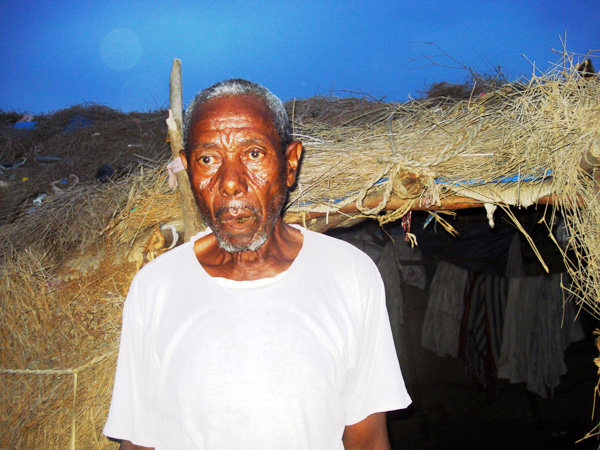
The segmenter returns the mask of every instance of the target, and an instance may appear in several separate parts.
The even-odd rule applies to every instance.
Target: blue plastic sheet
[[[37,121],[32,121],[28,122],[20,122],[13,125],[13,128],[18,129],[22,129],[29,130],[34,129],[37,123]]]
[[[436,184],[444,184],[467,185],[478,185],[496,183],[506,183],[522,181],[522,182],[539,180],[544,179],[553,175],[553,171],[550,169],[541,169],[536,173],[521,175],[517,174],[503,177],[495,180],[490,180],[478,179],[457,181],[440,178],[435,180]]]
[[[94,120],[90,118],[80,115],[74,115],[67,123],[65,130],[66,133],[71,133],[77,129],[93,125]]]

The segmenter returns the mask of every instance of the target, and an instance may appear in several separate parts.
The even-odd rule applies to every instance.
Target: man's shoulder
[[[335,286],[332,292],[344,292],[343,298],[345,302],[363,301],[371,297],[372,292],[382,285],[381,275],[372,259],[360,249],[345,241],[326,235],[313,232],[306,233],[307,251],[301,262],[304,277],[309,277],[314,280],[315,285]]]
[[[348,264],[375,267],[375,265],[370,257],[361,250],[349,243],[340,239],[327,235],[304,229],[304,233],[309,239],[311,255],[329,263],[334,263],[338,265],[342,264],[344,265]]]

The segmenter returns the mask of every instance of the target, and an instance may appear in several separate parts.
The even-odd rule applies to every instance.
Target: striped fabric
[[[480,388],[486,392],[486,397],[490,402],[496,397],[497,367],[502,341],[503,322],[507,299],[508,283],[507,278],[494,275],[478,273],[473,273],[465,300],[465,308],[460,333],[459,356],[465,363],[468,375]]]

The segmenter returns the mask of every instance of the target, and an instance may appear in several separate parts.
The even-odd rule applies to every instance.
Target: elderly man
[[[186,147],[181,156],[201,213],[210,227],[189,242],[152,261],[136,275],[125,303],[121,342],[113,398],[104,434],[122,440],[121,449],[132,449],[291,450],[389,449],[384,411],[405,408],[409,403],[392,340],[381,279],[371,259],[347,243],[282,222],[281,213],[289,189],[295,183],[303,144],[292,139],[290,123],[280,100],[262,86],[238,79],[221,82],[199,93],[186,112]]]

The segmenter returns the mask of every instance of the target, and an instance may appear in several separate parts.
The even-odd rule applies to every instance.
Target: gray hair
[[[244,79],[228,79],[215,84],[199,92],[188,106],[184,118],[184,143],[186,154],[188,151],[187,145],[193,111],[199,106],[212,99],[231,96],[243,95],[256,97],[262,100],[270,111],[275,128],[279,136],[281,148],[283,153],[292,141],[292,131],[291,124],[286,111],[280,99],[263,86]]]

